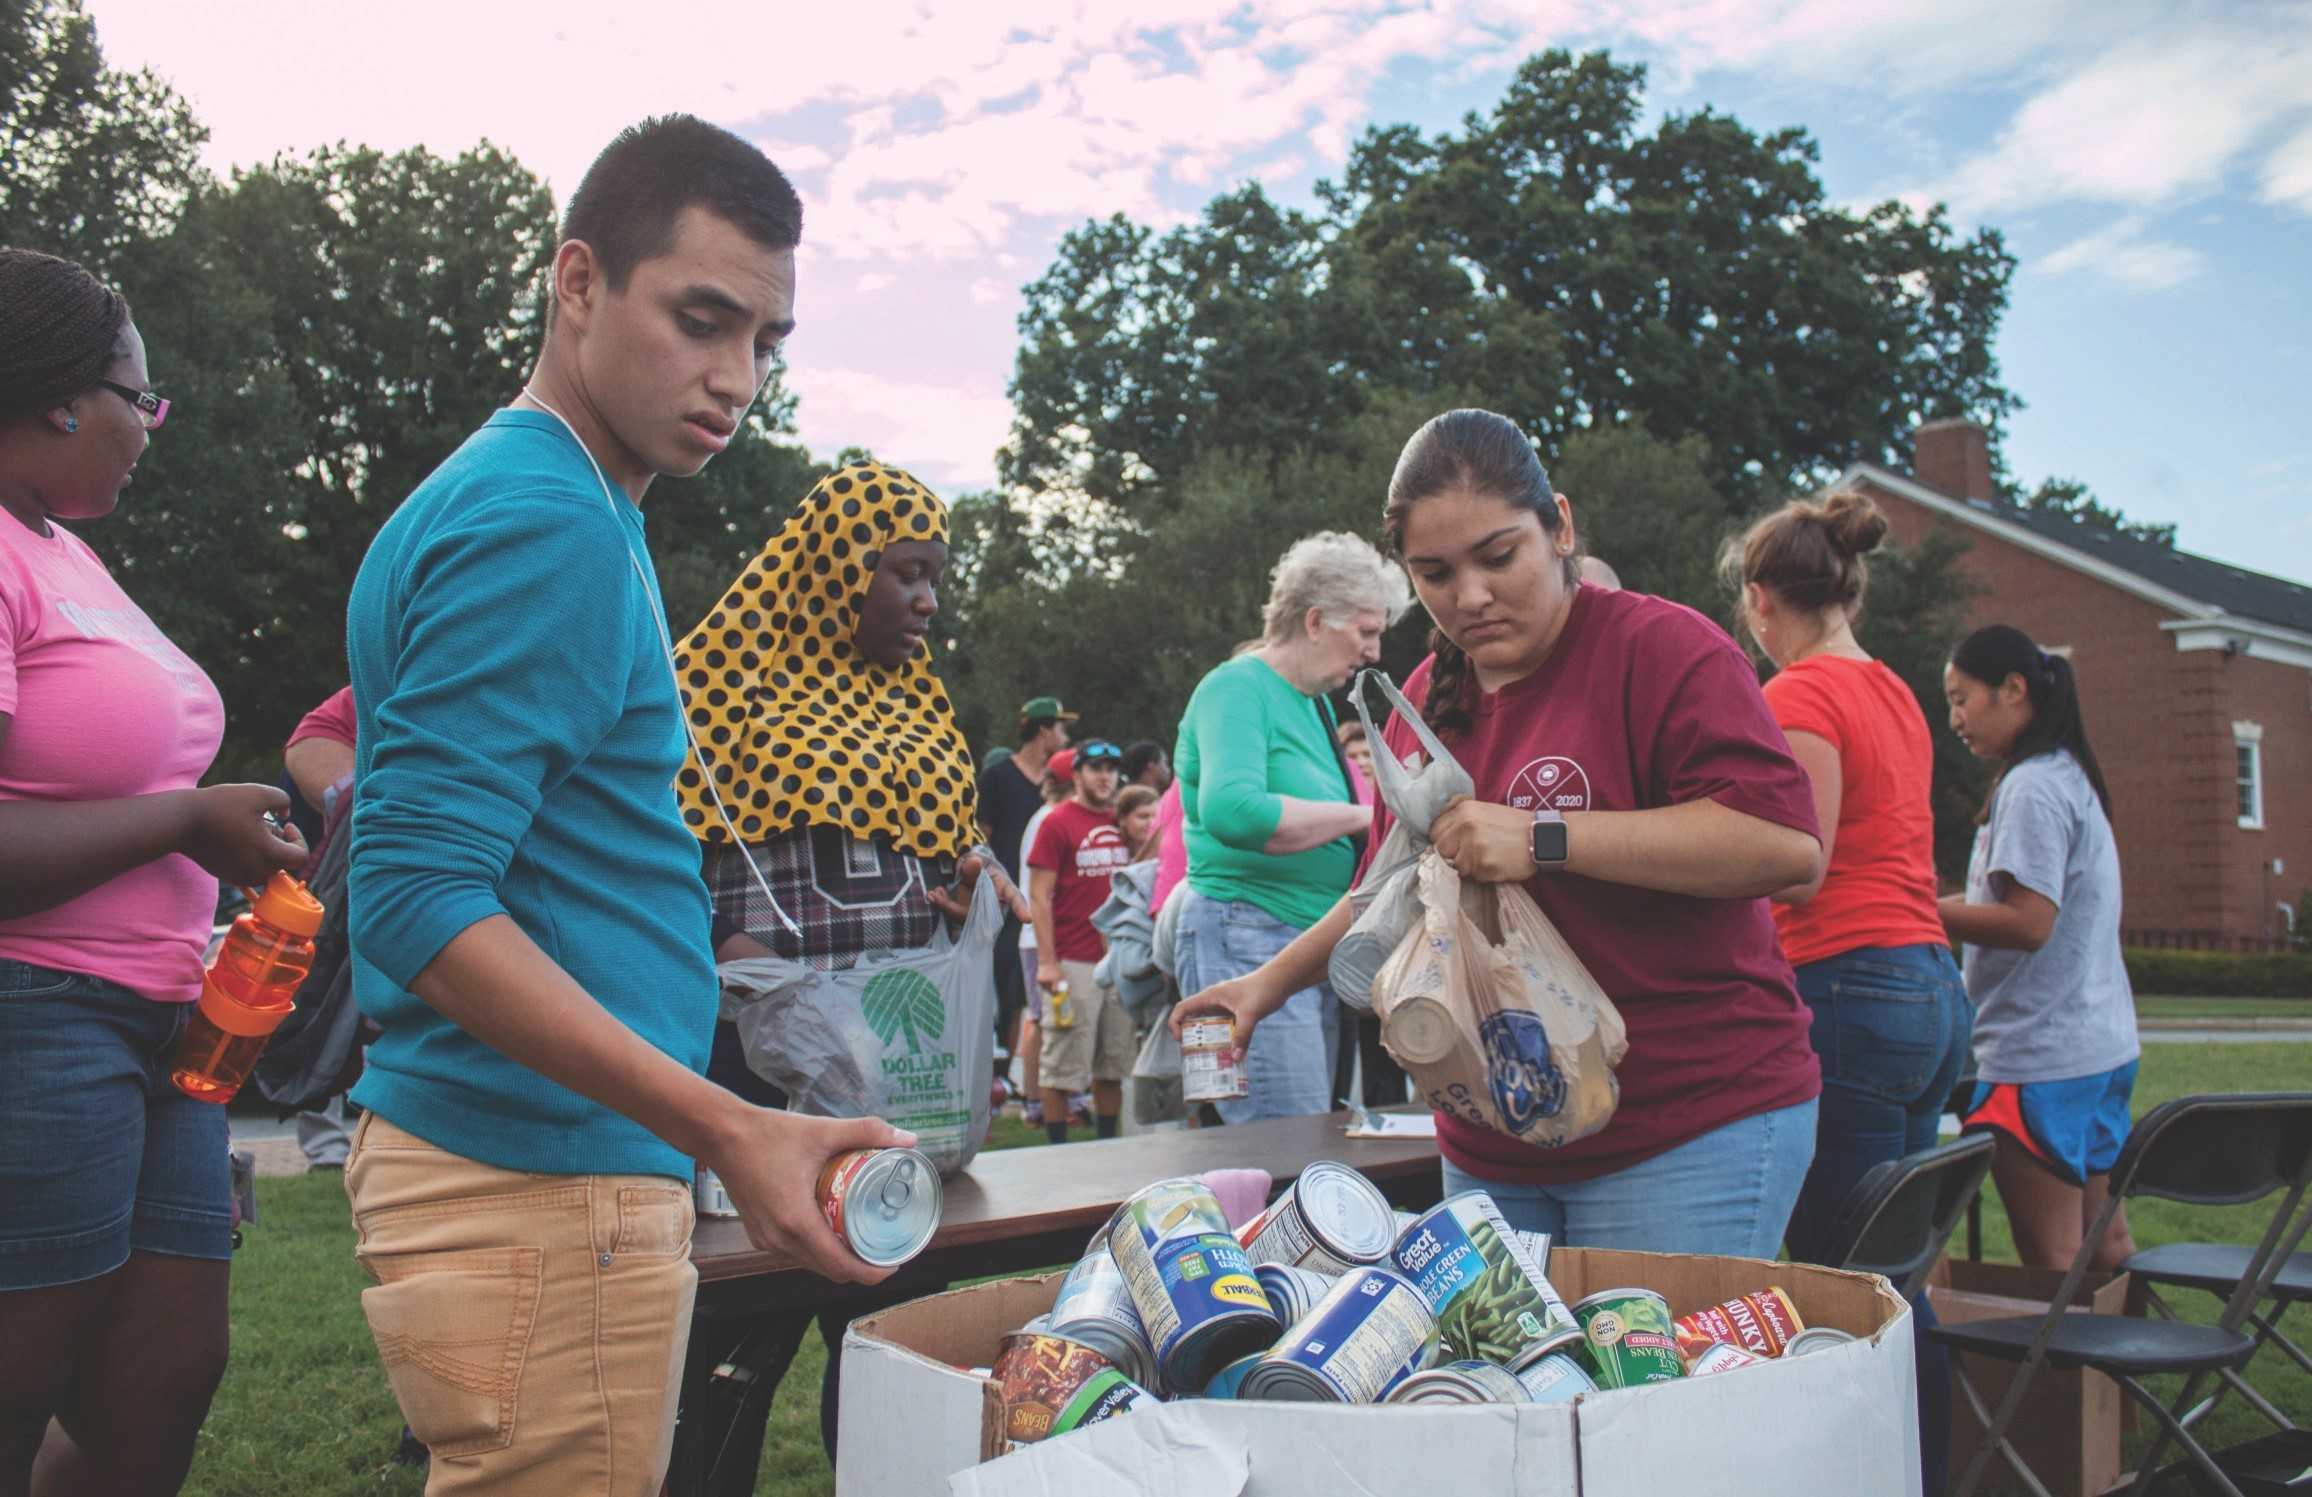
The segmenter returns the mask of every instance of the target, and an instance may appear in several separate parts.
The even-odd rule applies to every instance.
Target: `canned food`
[[[1267,1353],[1265,1348],[1233,1361],[1216,1373],[1200,1395],[1205,1398],[1234,1400],[1240,1397],[1242,1384],[1245,1378]]]
[[[1573,1306],[1573,1312],[1583,1329],[1600,1388],[1613,1390],[1681,1379],[1685,1374],[1666,1300],[1658,1293],[1640,1288],[1620,1288],[1591,1295]]]
[[[695,1169],[694,1188],[694,1205],[698,1217],[734,1218],[739,1215],[715,1171],[700,1163]]]
[[[1331,1289],[1335,1277],[1308,1270],[1279,1264],[1268,1263],[1256,1266],[1256,1278],[1283,1326],[1290,1327],[1311,1311]]]
[[[1117,1368],[1138,1384],[1153,1386],[1159,1381],[1152,1347],[1120,1270],[1106,1250],[1087,1253],[1070,1271],[1060,1288],[1049,1316],[1050,1329],[1100,1350]]]
[[[832,1157],[824,1166],[817,1182],[817,1196],[831,1228],[863,1262],[885,1267],[904,1263],[919,1254],[935,1233],[940,1222],[941,1187],[937,1171],[926,1156],[911,1147],[853,1151]]]
[[[1234,1058],[1235,1032],[1231,1019],[1209,1017],[1185,1021],[1180,1034],[1183,1100],[1191,1104],[1243,1098],[1248,1095],[1248,1086],[1240,1063]]]
[[[1256,1231],[1241,1239],[1253,1264],[1278,1263],[1338,1275],[1354,1267],[1385,1261],[1395,1241],[1394,1213],[1382,1192],[1356,1170],[1329,1160],[1311,1162],[1258,1220]]]
[[[1399,1238],[1420,1220],[1419,1213],[1395,1209],[1392,1214],[1394,1231]]]
[[[1218,1369],[1246,1354],[1274,1344],[1282,1328],[1210,1189],[1196,1179],[1158,1181],[1126,1201],[1110,1230],[1108,1249],[1122,1274],[1154,1350],[1159,1379],[1166,1390],[1183,1391],[1204,1387]]]
[[[1755,1365],[1763,1365],[1767,1359],[1732,1343],[1721,1342],[1710,1345],[1691,1359],[1688,1372],[1689,1377],[1702,1377]]]
[[[1853,1334],[1830,1327],[1817,1326],[1801,1332],[1785,1347],[1784,1356],[1793,1357],[1823,1351],[1835,1346],[1851,1343],[1857,1339]]]
[[[1389,1392],[1382,1401],[1391,1404],[1453,1404],[1522,1403],[1530,1401],[1524,1387],[1515,1375],[1492,1363],[1463,1359],[1411,1375]]]
[[[1160,1401],[1153,1393],[1129,1379],[1121,1372],[1111,1366],[1096,1372],[1080,1386],[1051,1422],[1048,1433],[1056,1436],[1125,1413],[1152,1406]]]
[[[1438,1345],[1437,1323],[1424,1296],[1413,1282],[1388,1269],[1363,1266],[1341,1277],[1319,1304],[1249,1371],[1240,1388],[1244,1399],[1373,1403],[1432,1361]]]
[[[1691,1361],[1712,1345],[1729,1344],[1741,1347],[1767,1359],[1782,1355],[1791,1339],[1806,1328],[1788,1295],[1780,1287],[1770,1287],[1676,1319],[1673,1328],[1683,1355]]]
[[[1530,1345],[1574,1320],[1488,1194],[1473,1190],[1456,1195],[1425,1214],[1398,1241],[1393,1252],[1394,1267],[1418,1285],[1437,1315],[1442,1344],[1456,1357],[1513,1365]]]
[[[1531,1403],[1569,1402],[1583,1394],[1601,1391],[1586,1362],[1586,1337],[1578,1327],[1569,1327],[1542,1340],[1514,1372]]]
[[[992,1371],[1004,1406],[1003,1426],[1006,1439],[1021,1443],[1040,1441],[1056,1431],[1055,1422],[1102,1372],[1116,1376],[1116,1370],[1096,1349],[1073,1340],[1046,1332],[1016,1331],[1002,1338]]]

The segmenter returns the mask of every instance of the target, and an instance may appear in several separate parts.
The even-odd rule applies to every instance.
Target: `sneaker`
[[[1041,1127],[1044,1119],[1043,1107],[1040,1101],[1029,1101],[1022,1105],[1021,1116],[1023,1121],[1032,1126]]]

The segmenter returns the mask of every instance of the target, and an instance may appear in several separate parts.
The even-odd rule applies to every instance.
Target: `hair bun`
[[[1841,552],[1849,556],[1861,556],[1878,546],[1885,537],[1889,527],[1885,518],[1870,496],[1852,491],[1843,491],[1830,496],[1823,502],[1822,517],[1832,544]]]

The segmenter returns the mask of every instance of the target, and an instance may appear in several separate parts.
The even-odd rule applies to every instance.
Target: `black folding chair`
[[[2250,1308],[2270,1297],[2270,1282],[2312,1219],[2296,1219],[2312,1177],[2312,1093],[2188,1097],[2162,1105],[2136,1123],[2109,1177],[2110,1202],[2089,1227],[2077,1255],[2044,1315],[1983,1320],[1936,1328],[1931,1334],[1952,1350],[2020,1364],[1996,1412],[1991,1411],[1960,1360],[1954,1361],[1959,1388],[1987,1432],[1955,1490],[1955,1497],[1971,1497],[1983,1481],[1995,1450],[2036,1497],[2050,1497],[2005,1435],[2040,1367],[2088,1368],[2108,1376],[2158,1421],[2162,1430],[2128,1492],[2143,1494],[2157,1476],[2168,1438],[2177,1439],[2212,1488],[2228,1497],[2243,1495],[2181,1419],[2138,1381],[2152,1372],[2189,1374],[2175,1409],[2188,1408],[2207,1373],[2243,1368],[2257,1344],[2240,1330]],[[2284,1195],[2217,1326],[2071,1312],[2071,1305],[2122,1202],[2146,1194],[2198,1206],[2235,1206],[2263,1200],[2277,1192]]]
[[[1906,1300],[1915,1296],[1940,1257],[1959,1221],[1979,1195],[1981,1184],[1991,1165],[1994,1141],[1988,1134],[1976,1134],[1876,1166],[1859,1180],[1842,1207],[1825,1260],[1831,1267],[1883,1274]]]
[[[2249,1275],[2253,1250],[2241,1245],[2193,1242],[2168,1244],[2141,1251],[2129,1259],[2123,1268],[2146,1286],[2146,1300],[2154,1310],[2171,1320],[2182,1318],[2156,1290],[2161,1285],[2210,1293],[2229,1302]],[[2280,1260],[2271,1281],[2269,1308],[2262,1302],[2249,1306],[2246,1324],[2253,1327],[2257,1350],[2273,1344],[2307,1373],[2312,1375],[2312,1356],[2281,1332],[2281,1319],[2294,1304],[2312,1302],[2312,1253],[2295,1252]],[[2186,1426],[2196,1425],[2231,1391],[2236,1391],[2280,1431],[2293,1431],[2299,1427],[2237,1371],[2218,1369],[2225,1386],[2181,1417]]]

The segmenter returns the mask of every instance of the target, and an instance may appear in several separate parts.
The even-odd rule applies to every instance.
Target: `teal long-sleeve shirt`
[[[357,1003],[383,1027],[353,1097],[440,1148],[504,1168],[552,1173],[645,1173],[690,1178],[692,1162],[636,1123],[522,1066],[464,1032],[408,990],[451,938],[482,919],[505,913],[610,1013],[658,1049],[698,1072],[705,1067],[718,1000],[698,842],[681,822],[672,786],[685,756],[681,710],[660,634],[663,614],[638,509],[621,495],[606,497],[577,441],[549,416],[501,410],[416,489],[376,536],[350,594],[347,649],[358,724],[348,915]]]
[[[1334,718],[1327,699],[1306,697],[1256,654],[1245,654],[1210,671],[1193,693],[1179,730],[1174,759],[1181,786],[1190,886],[1207,898],[1250,903],[1289,925],[1305,929],[1320,920],[1348,889],[1356,865],[1353,845],[1346,837],[1300,853],[1274,856],[1261,850],[1276,831],[1283,815],[1282,797],[1346,804],[1353,799],[1333,738]]]

